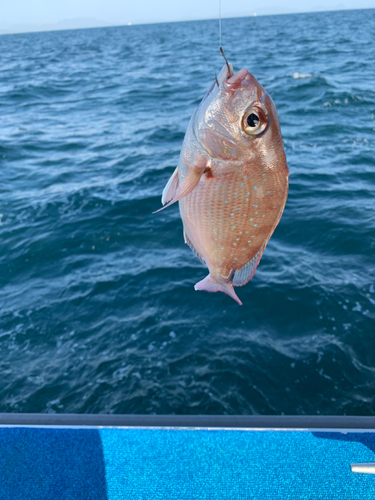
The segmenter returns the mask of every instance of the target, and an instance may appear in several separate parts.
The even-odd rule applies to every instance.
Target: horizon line
[[[186,19],[163,21],[154,21],[126,22],[119,24],[115,24],[89,17],[87,18],[74,18],[64,19],[51,24],[35,25],[34,30],[32,25],[14,25],[14,29],[6,30],[0,29],[0,36],[7,35],[48,32],[63,31],[69,31],[84,30],[105,28],[126,27],[148,25],[179,23],[189,22],[212,21],[218,21],[217,17],[190,19]],[[227,19],[237,19],[259,17],[265,17],[289,15],[316,14],[321,13],[366,10],[374,10],[375,7],[366,7],[362,8],[344,8],[321,10],[270,13],[260,14],[256,13],[245,15],[231,15],[221,18],[222,20]],[[73,23],[76,21],[93,21],[99,25],[75,27],[58,27],[59,24],[68,23]]]

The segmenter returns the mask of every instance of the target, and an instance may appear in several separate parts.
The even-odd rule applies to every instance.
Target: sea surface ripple
[[[207,272],[184,242],[177,205],[157,214],[162,190],[175,167],[189,118],[224,63],[218,51],[218,22],[206,21],[10,35],[0,36],[0,220],[0,412],[235,414],[302,414],[375,415],[375,174],[375,75],[374,54],[375,10],[223,19],[223,45],[236,71],[246,66],[268,90],[278,109],[290,172],[290,192],[284,214],[267,248],[253,281],[237,291],[245,306],[240,307],[226,295],[195,292],[193,287]]]

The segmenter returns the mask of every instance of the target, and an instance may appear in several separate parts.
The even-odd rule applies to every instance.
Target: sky
[[[217,18],[219,9],[219,0],[90,0],[0,0],[0,32],[30,31],[50,29],[60,29],[101,26],[176,21]],[[303,0],[285,0],[281,2],[277,0],[221,0],[222,17],[239,17],[253,15],[277,14],[297,12],[367,8],[375,8],[375,0]]]

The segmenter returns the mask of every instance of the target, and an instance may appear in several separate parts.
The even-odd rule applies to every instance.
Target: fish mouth
[[[217,81],[219,85],[219,87],[224,83],[228,81],[234,74],[232,65],[229,62],[227,66],[227,64],[224,64],[217,78]]]
[[[236,71],[238,72],[227,79],[228,83],[234,83],[241,82],[251,73],[245,68],[243,68],[239,70],[241,71]]]
[[[235,73],[234,74],[232,65],[228,63],[224,65],[218,77],[217,82],[219,85],[219,87],[226,87],[233,90],[239,88],[245,79],[251,80],[252,76],[250,72],[245,68],[242,69]]]
[[[251,76],[250,72],[245,68],[243,68],[235,74],[234,74],[227,79],[226,83],[229,85],[233,86],[237,86],[241,84],[248,76]]]
[[[202,101],[202,104],[212,92],[218,84],[219,89],[225,86],[229,86],[236,89],[249,74],[251,76],[248,70],[244,68],[236,73],[233,72],[233,67],[230,63],[226,63],[222,68],[218,76],[215,75],[216,79],[212,84]]]

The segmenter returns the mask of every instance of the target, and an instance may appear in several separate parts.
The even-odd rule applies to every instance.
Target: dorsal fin
[[[189,246],[197,257],[201,262],[202,264],[206,265],[206,264],[205,260],[197,250],[190,240],[187,236],[184,228],[184,233],[183,231],[185,243],[189,245]]]
[[[249,261],[241,268],[235,271],[233,277],[232,282],[234,286],[242,286],[246,284],[254,275],[257,267],[262,256],[264,250],[267,244],[264,244],[254,257]]]

